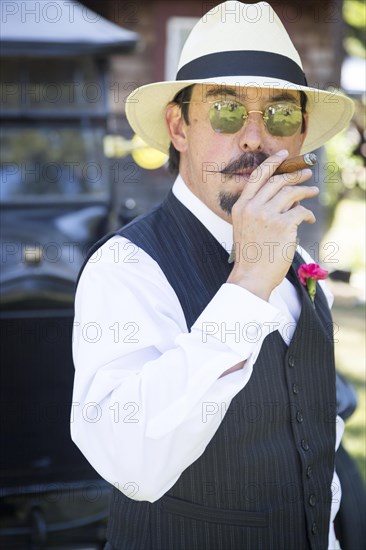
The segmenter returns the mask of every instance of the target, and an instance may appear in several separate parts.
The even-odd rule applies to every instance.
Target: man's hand
[[[319,193],[319,188],[299,185],[309,179],[312,174],[311,169],[305,169],[294,173],[272,176],[276,169],[288,155],[288,151],[281,151],[269,157],[259,166],[254,170],[245,186],[239,199],[232,208],[232,216],[235,257],[235,264],[227,282],[240,285],[263,299],[268,300],[273,289],[282,282],[289,268],[296,250],[297,230],[301,222],[315,223],[315,215],[299,203],[304,199],[314,197]]]

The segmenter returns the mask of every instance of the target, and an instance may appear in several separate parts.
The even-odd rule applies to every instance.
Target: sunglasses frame
[[[301,106],[291,102],[287,103],[282,101],[275,102],[270,104],[266,106],[264,110],[247,110],[244,104],[234,99],[228,99],[224,100],[219,100],[205,101],[199,100],[183,101],[179,103],[182,104],[199,103],[206,104],[206,103],[211,105],[209,112],[210,113],[216,104],[234,104],[244,108],[246,112],[242,117],[243,122],[240,128],[234,132],[224,132],[219,130],[215,130],[210,119],[210,123],[212,130],[216,133],[220,133],[224,134],[231,135],[236,133],[242,129],[246,121],[251,113],[258,113],[262,115],[263,122],[265,127],[269,134],[275,137],[290,137],[294,135],[300,126],[303,122],[303,118],[304,112]],[[274,134],[268,129],[267,123],[270,118],[268,114],[268,110],[272,107],[274,107],[278,105],[289,107],[298,112],[300,111],[302,115],[302,118],[298,126],[293,133],[288,135]]]

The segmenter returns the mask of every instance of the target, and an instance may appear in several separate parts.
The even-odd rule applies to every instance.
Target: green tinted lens
[[[240,130],[243,125],[244,119],[247,114],[247,112],[244,106],[233,101],[218,101],[213,104],[210,110],[209,115],[211,125],[214,131],[220,133],[226,133],[230,134],[235,133]]]
[[[290,104],[278,104],[276,105],[271,105],[266,108],[263,116],[268,132],[275,136],[284,137],[294,135],[299,128],[302,122],[302,112],[300,107]]]

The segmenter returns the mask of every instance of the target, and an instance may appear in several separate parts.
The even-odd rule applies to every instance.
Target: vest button
[[[311,507],[315,507],[316,503],[316,496],[313,494],[311,494],[309,498],[309,503]]]
[[[299,392],[299,388],[297,384],[295,382],[292,387],[292,390],[295,395],[297,395]]]
[[[295,357],[291,355],[288,358],[288,363],[290,367],[294,367],[296,362],[295,361]]]
[[[309,478],[311,478],[313,474],[313,471],[312,466],[309,465],[306,470],[306,476]]]
[[[302,412],[301,411],[297,411],[296,416],[297,421],[298,423],[302,423],[304,419],[303,416]]]
[[[318,533],[318,526],[316,522],[315,521],[312,525],[312,526],[311,530],[314,535]]]
[[[301,442],[301,447],[304,449],[302,450],[308,451],[309,449],[309,445],[306,439],[302,439]]]

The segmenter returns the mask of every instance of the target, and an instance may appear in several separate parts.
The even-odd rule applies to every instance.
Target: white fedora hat
[[[281,21],[268,3],[247,4],[230,0],[213,8],[197,22],[187,39],[181,54],[175,81],[158,82],[143,86],[132,92],[126,101],[126,116],[133,130],[149,145],[165,153],[169,150],[170,140],[164,116],[166,106],[181,89],[193,84],[210,84],[305,91],[307,97],[307,111],[309,115],[308,132],[301,151],[305,153],[316,149],[347,126],[355,109],[352,100],[337,91],[326,91],[308,87],[299,55]]]

